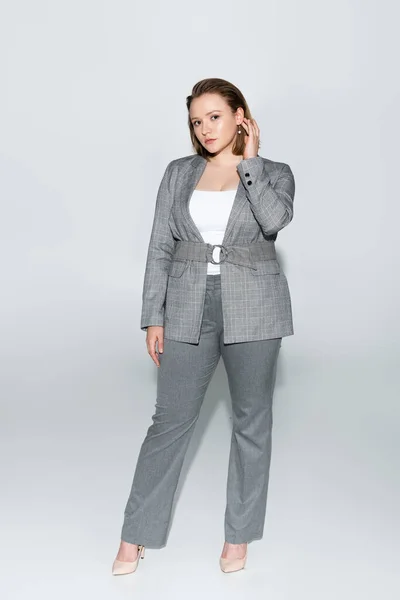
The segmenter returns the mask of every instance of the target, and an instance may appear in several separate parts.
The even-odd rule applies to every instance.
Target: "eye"
[[[211,118],[211,120],[214,116],[217,120],[218,119],[220,115],[212,115]],[[194,121],[193,124],[193,126],[196,126],[196,123],[198,123],[198,121]]]

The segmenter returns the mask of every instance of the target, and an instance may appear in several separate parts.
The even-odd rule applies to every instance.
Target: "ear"
[[[235,118],[236,116],[236,124],[239,125],[243,122],[244,115],[244,111],[242,107],[239,107],[236,111]]]

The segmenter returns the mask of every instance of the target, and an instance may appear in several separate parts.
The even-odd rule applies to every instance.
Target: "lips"
[[[209,139],[204,141],[206,142],[204,143],[208,144],[213,142],[217,140],[215,139]]]

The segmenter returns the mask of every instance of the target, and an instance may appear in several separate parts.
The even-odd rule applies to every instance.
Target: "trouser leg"
[[[227,483],[227,502],[225,516],[225,540],[230,543],[243,543],[262,538],[265,518],[271,454],[272,406],[276,375],[277,361],[282,338],[223,345],[221,338],[221,352],[227,373],[232,405],[232,413],[233,421]]]
[[[160,356],[160,366],[158,370],[156,411],[152,418],[153,423],[149,428],[140,450],[130,494],[125,508],[121,539],[128,542],[156,548],[165,546],[174,497],[187,448],[194,429],[207,388],[220,358],[220,348],[213,315],[212,290],[212,279],[207,278],[207,290],[200,339],[198,344],[183,343],[167,339],[164,340],[164,352]]]

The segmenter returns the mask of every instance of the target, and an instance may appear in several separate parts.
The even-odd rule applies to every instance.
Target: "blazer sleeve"
[[[263,157],[257,156],[248,159],[244,159],[238,164],[237,169],[242,182],[246,190],[246,194],[249,200],[251,209],[264,234],[269,235],[276,233],[290,223],[293,217],[293,206],[295,191],[295,182],[293,174],[289,165],[283,164],[276,181],[273,186],[264,161]]]
[[[169,183],[171,174],[172,163],[169,163],[165,171],[158,189],[152,227],[149,244],[145,269],[142,297],[142,307],[140,328],[145,331],[150,325],[164,326],[164,307],[168,278],[169,269],[176,244],[169,226],[169,219],[173,201]]]

